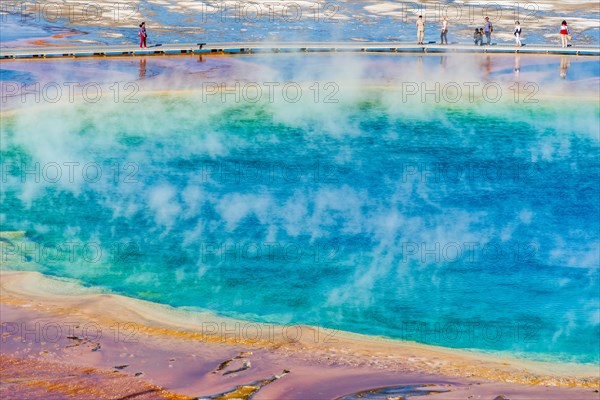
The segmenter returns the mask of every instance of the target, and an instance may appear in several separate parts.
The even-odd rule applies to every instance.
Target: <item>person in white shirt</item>
[[[447,37],[448,28],[448,24],[447,17],[445,16],[443,16],[442,21],[442,26],[440,38],[441,38],[441,44],[444,44],[444,39],[445,41],[445,43],[448,44]]]
[[[516,46],[522,46],[520,38],[521,34],[521,27],[519,21],[517,21],[515,22],[514,33],[516,44]]]
[[[418,44],[423,44],[424,37],[425,23],[424,23],[422,15],[420,15],[416,23],[417,28]]]

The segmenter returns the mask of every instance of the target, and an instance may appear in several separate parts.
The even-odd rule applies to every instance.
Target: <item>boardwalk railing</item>
[[[63,47],[55,46],[23,48],[0,48],[0,59],[56,58],[69,57],[143,56],[154,55],[201,54],[240,54],[312,52],[363,53],[503,53],[554,54],[579,55],[600,56],[600,46],[574,46],[563,48],[557,45],[527,45],[520,47],[502,44],[487,46],[477,46],[473,44],[455,43],[444,45],[433,43],[421,45],[412,43],[392,42],[317,42],[309,43],[287,42],[272,43],[256,42],[236,43],[223,43],[158,44],[142,49],[134,45],[89,46]]]

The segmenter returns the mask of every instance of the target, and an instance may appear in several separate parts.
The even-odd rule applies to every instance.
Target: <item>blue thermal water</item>
[[[69,33],[73,33],[75,31],[67,27],[67,20],[60,18],[56,19],[52,18],[50,13],[44,14],[41,8],[37,8],[37,13],[32,11],[31,14],[24,13],[20,13],[16,3],[12,3],[3,5],[0,19],[2,22],[2,31],[0,35],[0,47],[15,47],[15,41],[19,40],[21,46],[25,45],[25,39],[34,39],[47,38],[53,35]],[[56,6],[47,6],[48,9]]]
[[[510,352],[533,358],[558,361],[599,362],[599,211],[598,103],[584,98],[566,103],[552,98],[534,106],[513,103],[429,105],[396,103],[381,91],[364,87],[358,96],[336,104],[221,102],[218,97],[204,102],[198,93],[147,94],[136,104],[102,102],[39,107],[2,116],[2,231],[26,231],[27,242],[3,239],[3,253],[19,253],[18,268],[77,279],[85,285],[103,287],[112,292],[191,309],[206,309],[241,319],[282,324],[300,323],[451,347]]]

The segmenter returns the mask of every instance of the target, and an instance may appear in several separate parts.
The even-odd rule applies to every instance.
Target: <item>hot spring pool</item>
[[[4,114],[2,125],[2,231],[26,231],[26,236],[2,240],[6,268],[31,270],[69,278],[116,293],[189,309],[208,310],[239,319],[284,324],[298,323],[452,347],[504,352],[544,360],[590,363],[599,362],[599,173],[598,102],[585,97],[569,99],[542,95],[537,103],[514,102],[510,96],[492,104],[481,99],[436,103],[415,97],[405,100],[392,88],[358,80],[338,86],[334,102],[316,101],[310,79],[302,79],[303,96],[298,102],[259,100],[222,101],[220,94],[207,97],[197,88],[184,91],[140,91],[135,104],[104,98],[95,103],[80,101],[68,104],[41,105]]]

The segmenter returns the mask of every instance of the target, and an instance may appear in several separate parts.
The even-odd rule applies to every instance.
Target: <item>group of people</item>
[[[416,23],[417,28],[417,32],[418,44],[423,44],[425,28],[425,23],[421,14],[419,16]],[[447,36],[448,30],[448,24],[447,17],[443,15],[442,20],[442,27],[440,35],[441,44],[448,44]]]
[[[483,38],[486,37],[486,44],[489,45],[491,44],[491,34],[493,31],[493,26],[491,22],[488,17],[485,17],[485,22],[483,28],[476,28],[474,34],[474,41],[475,45],[483,45]]]
[[[493,31],[493,26],[491,22],[488,17],[485,17],[484,27],[480,28],[475,28],[475,31],[473,37],[475,45],[483,46],[483,38],[485,37],[486,41],[486,45],[491,45],[491,35]],[[520,23],[517,20],[515,27]],[[519,36],[520,34],[520,27],[519,29]]]
[[[483,28],[476,28],[473,35],[475,45],[483,46],[483,38],[485,37],[487,45],[491,45],[491,35],[493,31],[493,26],[488,17],[485,17],[485,22]],[[571,40],[571,33],[566,21],[563,19],[560,31],[562,48],[568,47],[568,41]],[[421,14],[416,21],[418,44],[423,44],[425,29],[425,23]],[[448,30],[448,24],[447,17],[443,15],[440,37],[441,44],[448,44],[447,36]],[[144,21],[139,26],[140,48],[147,48],[147,33]],[[521,39],[522,30],[519,21],[516,21],[514,29],[515,43],[516,46],[522,46]]]
[[[473,35],[474,44],[480,46],[484,45],[484,37],[485,39],[486,45],[491,45],[491,35],[493,31],[493,26],[489,18],[490,17],[485,17],[485,21],[482,28],[476,28]],[[416,22],[418,44],[424,44],[425,23],[421,14],[419,16]],[[568,41],[571,40],[570,31],[566,22],[563,19],[560,32],[562,46],[563,48],[568,46]],[[448,44],[447,36],[448,30],[448,22],[445,16],[442,19],[440,38],[440,44]],[[513,32],[515,39],[515,45],[520,47],[522,44],[521,39],[522,29],[519,21],[516,21]]]

